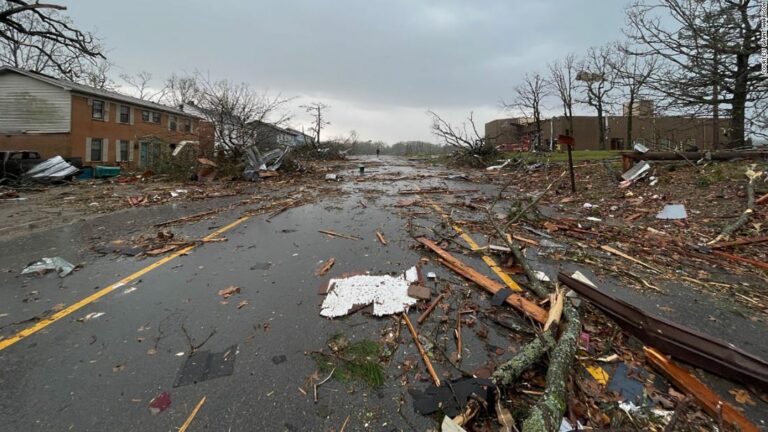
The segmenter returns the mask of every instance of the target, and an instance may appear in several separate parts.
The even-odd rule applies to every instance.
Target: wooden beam
[[[712,254],[725,258],[732,261],[741,262],[745,263],[764,270],[768,270],[768,263],[747,258],[736,255],[731,254],[720,251],[712,251]]]
[[[439,262],[461,276],[477,284],[490,293],[495,294],[506,287],[504,285],[491,279],[465,264],[427,238],[421,237],[416,240],[437,254],[440,258]],[[533,302],[525,298],[519,294],[513,293],[506,299],[506,303],[528,315],[536,321],[542,324],[546,323],[548,316],[548,312]]]
[[[644,351],[648,362],[665,376],[678,388],[691,395],[706,412],[715,419],[721,415],[724,422],[735,427],[742,432],[758,432],[758,428],[738,411],[686,370],[674,363],[654,348],[644,347]]]

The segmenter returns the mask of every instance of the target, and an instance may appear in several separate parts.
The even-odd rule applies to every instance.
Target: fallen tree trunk
[[[546,379],[546,388],[544,394],[530,412],[522,427],[522,432],[546,432],[558,430],[567,407],[567,398],[568,394],[566,385],[576,351],[581,329],[581,323],[578,310],[567,301],[564,307],[565,325],[561,336],[551,354]]]

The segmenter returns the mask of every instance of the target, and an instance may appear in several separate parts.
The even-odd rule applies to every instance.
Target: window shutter
[[[133,160],[134,148],[134,141],[129,141],[129,145],[128,158],[129,162],[132,162]]]
[[[91,138],[86,138],[85,153],[85,159],[84,157],[85,162],[91,162]]]
[[[108,145],[109,140],[105,138],[104,140],[103,138],[102,153],[102,162],[107,162],[108,160],[108,153],[109,143]]]
[[[103,105],[104,107],[104,112],[103,119],[106,123],[107,122],[109,121],[109,117],[110,107],[112,104],[109,102],[105,101]]]
[[[169,132],[171,129],[171,115],[168,115],[167,118],[168,118],[167,125]]]
[[[129,121],[130,125],[134,125],[134,111],[135,111],[133,107],[129,107]]]
[[[88,106],[92,106],[93,104],[93,99],[91,98],[87,98],[87,104]]]
[[[121,140],[116,140],[115,143],[115,158],[116,162],[121,162]]]

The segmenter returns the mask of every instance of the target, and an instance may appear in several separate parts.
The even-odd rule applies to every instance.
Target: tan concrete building
[[[84,165],[116,165],[134,168],[149,168],[159,153],[173,149],[182,142],[198,144],[202,150],[213,150],[213,131],[211,125],[200,118],[182,110],[79,84],[37,73],[4,66],[0,71],[0,150],[30,150],[39,152],[43,158],[57,156],[80,159]]]
[[[681,149],[696,147],[710,150],[713,146],[713,122],[711,118],[648,116],[632,115],[633,142],[641,143],[652,149],[662,150]],[[573,131],[569,131],[568,121],[563,117],[556,117],[542,121],[542,131],[541,143],[544,148],[549,148],[553,138],[557,139],[558,135],[574,135],[576,149],[600,150],[598,120],[593,116],[573,116]],[[522,127],[517,119],[499,119],[486,124],[486,137],[495,145],[508,149],[517,146],[528,148],[528,144],[534,141],[535,127],[531,122]],[[605,150],[619,150],[630,149],[633,143],[627,143],[627,128],[628,116],[609,116],[604,119],[606,126]],[[728,143],[727,134],[729,119],[725,118],[719,120],[720,144]],[[641,112],[647,112],[644,106]]]

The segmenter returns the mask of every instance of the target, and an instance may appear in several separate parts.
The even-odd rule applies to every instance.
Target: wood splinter
[[[378,239],[381,244],[386,246],[388,243],[381,232],[377,230],[376,233],[376,235]]]

